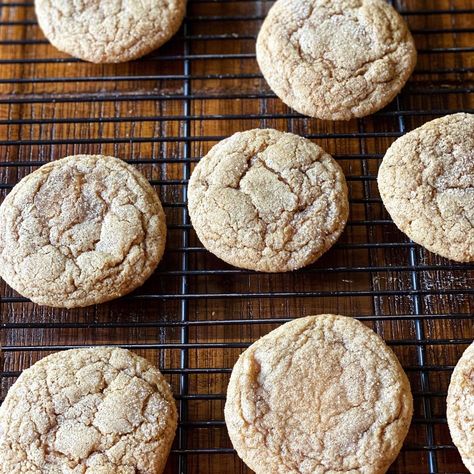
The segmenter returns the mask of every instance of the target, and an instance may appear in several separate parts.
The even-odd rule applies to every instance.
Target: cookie
[[[174,436],[177,424],[177,411],[170,388],[160,372],[146,360],[127,350],[109,347],[97,347],[56,353],[41,360],[23,372],[8,393],[0,409],[0,472],[6,474],[76,473],[99,474],[127,473],[158,474],[163,471]]]
[[[370,115],[390,103],[404,85],[415,67],[417,55],[413,39],[405,23],[398,13],[384,0],[278,0],[270,10],[259,33],[256,46],[257,60],[264,77],[273,91],[286,104],[302,114],[326,120],[343,120]]]
[[[453,372],[448,390],[447,403],[447,418],[450,432],[453,441],[460,453],[463,461],[469,472],[474,473],[474,364],[474,343],[467,348],[458,362]]]
[[[251,345],[239,358],[232,371],[225,406],[225,418],[230,438],[238,454],[249,467],[258,474],[303,474],[344,472],[369,474],[384,473],[400,451],[412,417],[413,403],[409,382],[394,353],[376,334],[357,320],[342,316],[325,314],[297,319],[283,325]]]
[[[117,63],[136,59],[159,47],[171,38],[178,30],[184,17],[186,4],[186,0],[142,0],[138,1],[102,0],[73,1],[69,0],[35,0],[35,8],[39,25],[49,41],[59,50],[81,59],[95,63]]]
[[[152,274],[163,254],[166,237],[165,217],[159,198],[144,176],[131,166],[116,158],[97,155],[75,155],[44,165],[20,181],[8,195],[0,207],[0,275],[8,284],[22,295],[41,305],[70,308],[86,306],[110,300],[125,295],[142,284]]]
[[[429,122],[396,140],[387,151],[378,172],[378,186],[384,205],[398,228],[414,241],[432,252],[449,259],[461,262],[474,262],[474,114],[460,113],[443,117]]]
[[[194,169],[189,183],[188,196],[188,207],[192,223],[200,240],[208,250],[226,262],[237,267],[266,272],[291,271],[312,263],[334,244],[343,230],[348,216],[347,186],[341,169],[331,156],[311,141],[290,133],[285,133],[270,129],[256,129],[237,133],[215,145]]]

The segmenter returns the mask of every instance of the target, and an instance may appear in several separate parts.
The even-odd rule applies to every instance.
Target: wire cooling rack
[[[261,22],[273,2],[253,0],[191,0],[183,27],[170,43],[141,60],[119,65],[91,65],[66,56],[47,44],[37,25],[32,2],[0,1],[0,190],[3,197],[19,179],[46,162],[74,153],[99,153],[119,156],[138,166],[160,193],[167,214],[169,237],[164,261],[145,285],[130,296],[114,302],[78,310],[55,310],[32,305],[1,282],[1,334],[0,399],[22,370],[52,351],[86,345],[115,344],[130,348],[158,364],[171,383],[179,406],[180,422],[167,473],[250,473],[233,452],[223,421],[223,407],[229,374],[238,354],[253,341],[290,318],[326,312],[356,316],[378,332],[396,352],[410,378],[415,400],[415,416],[404,447],[390,473],[467,473],[450,438],[445,419],[445,398],[451,370],[473,336],[473,265],[458,264],[439,258],[408,241],[395,227],[382,206],[375,182],[378,164],[393,139],[435,117],[459,111],[473,112],[474,5],[471,0],[401,0],[392,2],[409,23],[419,49],[418,67],[406,87],[392,104],[376,115],[352,122],[331,123],[305,118],[289,110],[275,97],[262,78],[255,60],[254,43]],[[204,250],[195,235],[186,212],[186,185],[194,165],[214,143],[234,132],[256,127],[273,127],[307,136],[335,156],[345,171],[350,189],[351,215],[346,230],[337,245],[312,266],[291,274],[260,274],[231,268]]]

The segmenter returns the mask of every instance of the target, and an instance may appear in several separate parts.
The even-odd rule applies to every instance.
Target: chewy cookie
[[[413,401],[408,380],[395,355],[375,333],[358,321],[348,317],[325,314],[297,319],[281,326],[251,345],[240,357],[234,367],[228,388],[225,409],[225,419],[231,440],[238,454],[248,466],[258,474],[307,474],[329,472],[345,472],[371,474],[385,473],[399,452],[411,422]]]
[[[283,102],[300,113],[326,120],[347,120],[372,114],[391,102],[403,86],[415,67],[417,55],[413,39],[405,23],[398,13],[384,0],[278,0],[269,11],[258,36],[256,49],[258,65],[270,87]]]
[[[474,473],[474,368],[474,342],[466,350],[458,362],[453,372],[448,390],[447,403],[447,418],[450,432],[453,441],[460,453],[463,461],[469,472]]]
[[[411,239],[434,253],[459,262],[474,262],[474,115],[462,113],[443,117],[429,122],[396,140],[387,151],[378,173],[378,186],[384,204],[397,227]]]
[[[0,409],[0,472],[5,474],[78,473],[104,474],[127,473],[159,474],[163,471],[174,436],[177,424],[177,412],[170,388],[160,372],[146,360],[127,350],[108,347],[97,347],[56,353],[43,359],[24,371],[10,390]]]
[[[180,27],[185,13],[186,0],[89,0],[85,1],[57,0],[35,0],[35,8],[39,25],[48,39],[56,48],[73,56],[95,63],[114,63],[123,62],[138,58],[159,47],[171,38]]]
[[[56,307],[81,307],[103,302],[125,295],[142,284],[152,274],[163,254],[166,237],[165,217],[159,198],[144,176],[130,165],[116,158],[97,155],[75,155],[44,165],[20,181],[8,195],[0,207],[0,276],[13,288],[36,303]]]
[[[290,133],[285,133],[270,129],[255,129],[237,133],[215,145],[193,170],[188,189],[188,207],[192,223],[200,240],[207,249],[226,262],[237,267],[267,272],[291,271],[312,263],[334,244],[346,224],[349,209],[346,182],[341,169],[332,157],[311,141]]]

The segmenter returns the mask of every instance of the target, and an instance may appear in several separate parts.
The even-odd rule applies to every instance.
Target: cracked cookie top
[[[166,237],[165,216],[157,195],[143,175],[131,166],[116,158],[97,155],[75,155],[44,165],[20,181],[8,195],[0,207],[0,276],[13,288],[36,303],[56,307],[80,307],[107,301],[128,293],[142,284],[155,269],[163,254]]]
[[[414,69],[416,61],[416,51],[413,39],[405,23],[398,13],[384,0],[278,0],[269,11],[258,36],[256,49],[258,65],[270,87],[283,102],[302,114],[326,120],[347,120],[372,114],[389,103],[401,89]]]
[[[379,336],[358,321],[348,317],[325,314],[297,319],[283,325],[255,342],[240,356],[232,372],[227,392],[225,419],[230,437],[237,452],[247,465],[258,474],[318,474],[339,472],[371,474],[383,474],[394,460],[400,450],[411,420],[413,403],[408,380],[395,355]]]
[[[127,474],[131,473],[158,474],[163,471],[177,425],[177,412],[170,388],[160,372],[146,360],[127,350],[109,347],[97,347],[56,353],[41,360],[23,372],[11,389],[0,409],[0,473],[11,474],[41,474],[45,473],[82,474]]]
[[[448,391],[447,402],[447,418],[450,432],[453,441],[460,453],[463,461],[470,473],[474,472],[474,342],[465,351],[457,363],[452,375]]]
[[[474,114],[459,113],[443,117],[429,122],[396,140],[387,151],[378,173],[378,186],[384,205],[398,228],[414,241],[431,251],[446,258],[461,262],[474,262]]]
[[[347,186],[341,169],[332,157],[317,145],[306,139],[290,133],[285,133],[270,129],[256,129],[237,133],[215,145],[193,170],[188,189],[188,207],[192,223],[200,240],[207,249],[226,262],[238,267],[267,272],[291,271],[312,263],[333,245],[343,230],[348,216]]]
[[[123,62],[138,58],[157,48],[167,41],[176,33],[184,17],[186,4],[184,0],[35,0],[35,7],[39,25],[48,39],[56,48],[73,56],[95,63],[112,63]]]

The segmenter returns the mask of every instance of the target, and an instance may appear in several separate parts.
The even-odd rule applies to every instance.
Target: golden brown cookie
[[[474,343],[467,348],[458,362],[453,372],[448,390],[447,403],[447,416],[450,433],[453,441],[460,453],[463,461],[469,472],[474,473]]]
[[[237,133],[215,145],[194,169],[189,183],[188,194],[188,207],[192,223],[199,238],[207,249],[226,262],[237,267],[268,272],[279,272],[295,270],[315,261],[334,244],[342,232],[346,223],[349,209],[346,182],[341,169],[334,159],[319,146],[299,136],[270,129],[255,129]]]
[[[269,11],[258,36],[256,49],[258,63],[263,74],[270,87],[283,102],[302,114],[327,120],[347,120],[372,114],[391,102],[403,86],[415,67],[417,55],[413,39],[405,23],[398,13],[384,0],[278,0]]]
[[[240,357],[234,367],[228,388],[225,409],[225,418],[230,438],[238,454],[248,466],[258,474],[281,474],[348,473],[380,474],[385,472],[399,453],[410,424],[413,405],[409,382],[395,355],[379,336],[354,318],[326,314],[297,319],[283,325],[252,344]]]
[[[474,115],[462,113],[446,116],[429,122],[396,140],[387,151],[378,172],[378,186],[384,204],[397,227],[411,239],[434,253],[459,262],[474,262]]]
[[[170,39],[180,27],[185,13],[186,0],[89,0],[85,1],[57,0],[35,0],[35,7],[39,25],[48,39],[56,48],[73,56],[95,63],[114,63],[123,62],[138,58],[157,48]]]
[[[6,198],[0,207],[0,276],[19,293],[39,304],[57,307],[81,307],[103,302],[125,295],[142,284],[152,274],[163,254],[166,237],[165,216],[158,196],[143,175],[132,166],[116,158],[97,155],[75,155],[44,165],[20,181]]]
[[[159,371],[146,360],[127,350],[109,347],[97,347],[56,353],[44,358],[22,373],[10,390],[0,409],[0,473],[9,474],[79,473],[90,474],[140,473],[145,474],[159,474],[163,471],[175,433],[177,422],[177,412],[174,400],[169,386]]]

